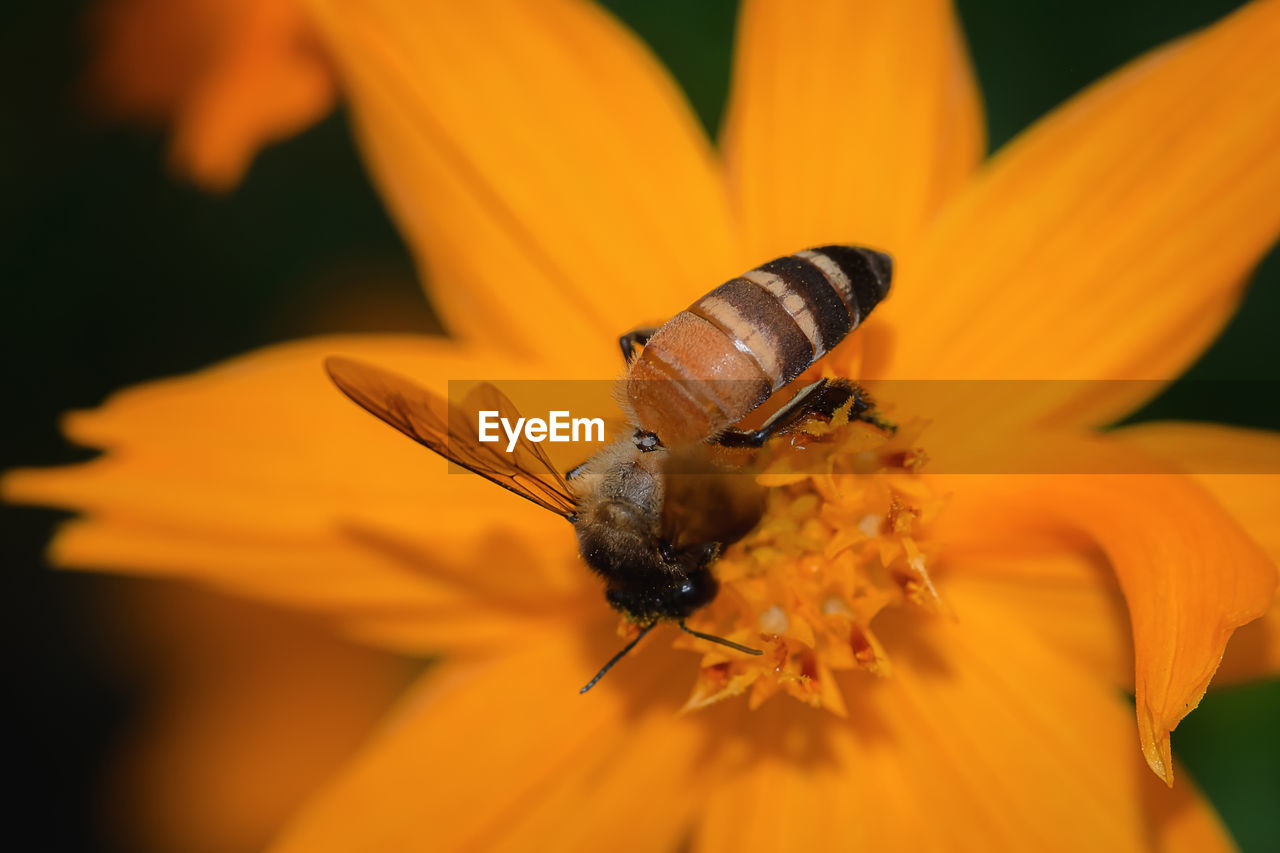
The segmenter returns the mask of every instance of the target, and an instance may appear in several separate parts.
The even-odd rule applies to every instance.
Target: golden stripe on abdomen
[[[857,327],[888,293],[892,274],[892,260],[888,255],[872,250],[849,246],[829,245],[801,252],[796,254],[822,271],[845,302],[853,319],[853,328]]]
[[[840,342],[849,332],[854,324],[854,319],[840,293],[836,290],[828,276],[815,264],[804,258],[793,255],[777,259],[761,266],[758,270],[762,274],[775,276],[785,284],[794,298],[783,305],[794,304],[797,298],[804,306],[805,313],[812,317],[817,330],[819,339],[812,356],[813,361],[819,358]]]
[[[693,314],[709,322],[722,332],[738,350],[752,357],[770,381],[775,390],[803,371],[814,360],[813,348],[801,327],[774,295],[759,285],[745,278],[736,278],[716,288],[688,309]]]

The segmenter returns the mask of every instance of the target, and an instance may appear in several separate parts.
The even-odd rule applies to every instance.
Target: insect
[[[763,652],[688,627],[684,620],[714,599],[718,586],[710,568],[723,547],[746,534],[759,518],[760,506],[738,488],[745,479],[698,464],[720,448],[757,448],[811,416],[829,416],[847,403],[852,418],[871,408],[859,388],[844,380],[820,380],[804,388],[756,430],[735,429],[743,419],[843,340],[888,293],[892,271],[890,256],[870,249],[832,244],[771,261],[717,287],[660,327],[634,329],[618,339],[628,370],[619,387],[632,429],[562,477],[540,446],[521,436],[512,452],[479,440],[476,410],[489,409],[513,420],[519,416],[510,400],[491,384],[480,384],[459,407],[386,370],[341,357],[326,359],[326,370],[339,389],[364,409],[440,455],[572,522],[583,560],[604,580],[607,602],[641,629],[581,690],[585,694],[658,623],[672,620],[686,633],[754,655]]]

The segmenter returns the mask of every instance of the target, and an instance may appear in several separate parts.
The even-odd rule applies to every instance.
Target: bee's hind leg
[[[784,406],[772,415],[759,429],[752,431],[729,430],[719,436],[715,441],[722,446],[734,448],[760,448],[774,436],[792,429],[811,416],[818,416],[828,420],[843,406],[852,399],[849,415],[850,419],[859,419],[872,408],[871,401],[860,387],[848,380],[823,378],[805,387]]]
[[[636,346],[644,346],[658,329],[658,327],[638,327],[619,337],[619,344],[625,363],[630,364],[635,355]]]

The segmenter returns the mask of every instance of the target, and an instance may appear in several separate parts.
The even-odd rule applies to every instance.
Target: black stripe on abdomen
[[[761,266],[760,270],[777,276],[796,294],[802,299],[819,332],[821,339],[820,354],[830,351],[847,335],[853,326],[853,318],[843,300],[820,269],[808,260],[793,255],[777,259]]]
[[[877,304],[887,295],[890,286],[892,273],[892,259],[886,254],[858,247],[838,245],[829,245],[810,250],[825,255],[840,269],[849,282],[850,294],[858,315],[856,323],[863,321]]]
[[[773,294],[755,283],[744,278],[735,278],[708,293],[687,310],[711,323],[731,340],[736,348],[752,357],[776,389],[803,371],[813,361],[813,349],[806,335]]]

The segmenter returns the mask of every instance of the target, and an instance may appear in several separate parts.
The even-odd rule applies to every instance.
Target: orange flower
[[[211,190],[229,190],[240,181],[260,147],[300,132],[333,110],[337,82],[299,0],[101,0],[90,20],[95,51],[88,73],[86,94],[95,110],[105,115],[171,128],[170,163],[175,172]]]
[[[104,815],[120,849],[196,853],[261,850],[271,841],[280,823],[347,760],[406,685],[416,669],[406,659],[342,640],[317,619],[177,583],[123,580],[114,585],[108,619],[114,654],[124,659],[153,697],[140,721],[130,726],[106,789]]]
[[[403,700],[398,715],[282,834],[278,850],[673,847],[716,849],[1226,849],[1232,845],[1208,805],[1174,775],[1168,733],[1201,698],[1233,632],[1273,606],[1280,476],[1215,474],[1232,462],[1278,471],[1280,436],[1210,425],[1165,424],[1094,433],[1188,364],[1230,316],[1248,273],[1280,232],[1280,2],[1256,2],[1204,32],[1140,59],[1049,116],[983,166],[980,106],[953,13],[944,2],[808,3],[802,16],[779,0],[745,2],[722,154],[710,148],[671,80],[635,38],[587,2],[422,4],[408,0],[313,0],[310,7],[344,80],[368,162],[412,247],[454,340],[385,336],[326,338],[272,348],[193,376],[135,388],[65,423],[72,439],[107,452],[84,466],[9,474],[6,496],[82,509],[52,545],[58,564],[195,578],[244,594],[327,613],[342,630],[389,649],[446,657]],[[804,246],[846,241],[884,247],[898,259],[893,296],[826,366],[872,379],[1146,380],[1044,383],[996,413],[1002,425],[1053,425],[1039,453],[1165,458],[1189,473],[943,477],[898,469],[884,476],[773,477],[766,520],[716,565],[726,589],[699,618],[732,636],[766,635],[768,668],[689,642],[651,639],[584,699],[576,689],[618,646],[613,620],[560,521],[474,477],[445,477],[442,463],[353,408],[328,385],[318,366],[327,354],[351,354],[442,387],[447,377],[611,376],[619,331],[672,313],[741,269]],[[1221,671],[1237,679],[1277,671],[1275,610],[1268,630],[1245,629]]]

